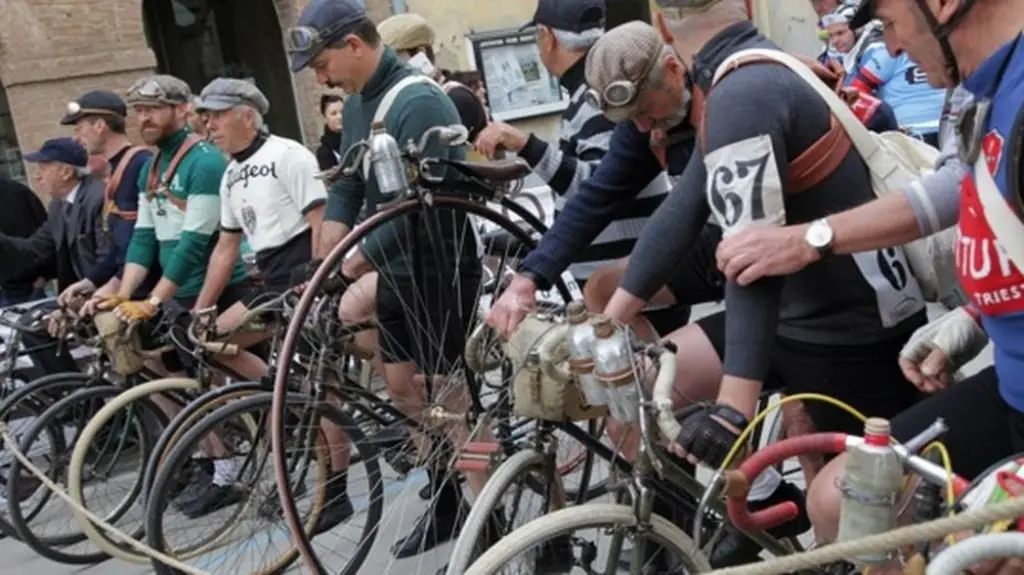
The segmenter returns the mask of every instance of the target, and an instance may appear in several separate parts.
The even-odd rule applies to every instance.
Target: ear
[[[668,27],[661,12],[655,12],[654,19],[655,27],[658,31],[666,44],[674,44],[674,36]]]
[[[950,20],[960,7],[966,0],[936,0],[933,2],[928,2],[928,4],[935,4],[935,15],[938,22],[944,24]]]

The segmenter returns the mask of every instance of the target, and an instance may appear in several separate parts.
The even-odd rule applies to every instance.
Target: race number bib
[[[778,225],[786,224],[783,189],[770,136],[762,135],[727,145],[708,154],[705,159],[707,200],[713,214],[726,236],[740,231],[753,222],[762,221]]]

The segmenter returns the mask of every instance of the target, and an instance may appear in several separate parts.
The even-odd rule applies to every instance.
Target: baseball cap
[[[874,0],[863,0],[850,20],[850,24],[851,28],[856,29],[861,28],[875,18],[874,11]]]
[[[172,106],[189,102],[192,95],[191,90],[187,83],[177,77],[169,75],[153,75],[140,78],[128,90],[126,100],[129,105],[158,106]]]
[[[433,46],[435,39],[435,32],[426,19],[419,15],[410,13],[405,13],[389,17],[380,23],[377,28],[384,44],[397,51],[410,50],[424,46]]]
[[[312,0],[302,11],[297,25],[287,30],[285,40],[286,48],[291,55],[291,71],[298,72],[305,68],[314,57],[328,44],[343,37],[358,25],[367,20],[365,0]]]
[[[585,64],[585,76],[588,86],[600,94],[604,94],[610,85],[617,82],[628,82],[637,87],[637,97],[648,77],[661,58],[666,45],[658,32],[650,25],[641,21],[631,21],[609,30],[597,41],[588,53]],[[613,122],[622,122],[630,119],[635,111],[637,99],[635,96],[630,103],[622,106],[610,106],[602,109],[602,113]]]
[[[125,117],[127,113],[126,104],[118,95],[113,92],[105,90],[95,90],[84,94],[76,100],[68,103],[65,114],[60,121],[60,125],[73,125],[86,116],[103,115]]]
[[[194,103],[196,111],[211,110],[215,111],[226,110],[239,105],[247,105],[253,107],[261,114],[265,115],[269,110],[269,101],[265,96],[255,85],[248,81],[235,78],[218,77],[214,79],[204,88]]]
[[[89,158],[87,151],[80,143],[70,138],[62,137],[47,140],[39,150],[25,155],[24,160],[31,163],[50,162],[58,162],[82,168],[87,166]]]
[[[532,26],[541,25],[555,29],[578,33],[593,29],[603,29],[605,24],[605,4],[603,0],[538,0],[538,4],[532,19],[521,28],[525,29]]]

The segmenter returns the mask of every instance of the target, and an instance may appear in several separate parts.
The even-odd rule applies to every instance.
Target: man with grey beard
[[[548,289],[580,254],[615,220],[620,220],[627,214],[649,216],[647,200],[637,196],[665,171],[672,180],[682,174],[694,148],[694,129],[687,120],[690,98],[685,78],[687,72],[669,46],[661,42],[651,48],[654,56],[645,61],[637,60],[618,66],[612,64],[616,54],[603,48],[608,42],[600,41],[591,49],[586,62],[586,103],[617,124],[612,134],[608,151],[601,162],[566,202],[551,228],[523,263],[506,290],[493,307],[487,319],[488,324],[505,334],[510,334],[535,304],[535,291]],[[700,240],[678,264],[676,273],[649,303],[654,309],[714,301],[722,298],[722,282],[714,267],[714,252],[721,237],[720,228],[710,224],[703,229]],[[585,297],[592,308],[601,309],[616,288],[625,266],[625,259],[592,273],[585,287]],[[619,109],[607,103],[613,101],[619,104],[636,100],[641,92],[659,105],[633,117],[617,114]],[[659,331],[668,332],[680,327],[681,322],[671,326],[655,326],[642,314],[633,321],[633,327],[642,338],[655,339]],[[645,28],[657,37],[650,25],[637,21],[622,25],[629,28]]]

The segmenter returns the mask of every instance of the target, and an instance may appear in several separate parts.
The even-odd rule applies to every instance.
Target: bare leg
[[[584,288],[584,300],[589,310],[596,312],[603,311],[619,284],[627,263],[627,259],[622,259],[599,269],[590,276]],[[649,322],[643,315],[639,314],[629,324],[634,333],[645,341],[655,341],[660,337]],[[668,289],[662,287],[648,303],[652,306],[669,306],[677,303],[675,298]]]
[[[339,318],[343,324],[352,324],[366,321],[372,318],[375,309],[377,286],[379,275],[376,271],[362,275],[353,285],[348,288],[342,297],[339,308]],[[360,349],[373,353],[374,359],[374,366],[377,372],[384,375],[384,367],[380,358],[378,336],[377,330],[366,330],[355,334],[355,343]]]

